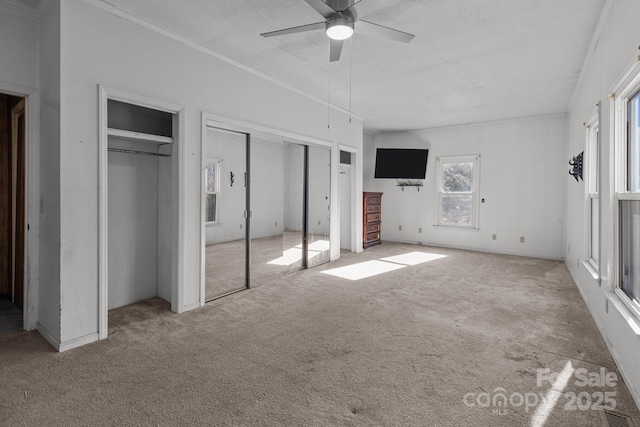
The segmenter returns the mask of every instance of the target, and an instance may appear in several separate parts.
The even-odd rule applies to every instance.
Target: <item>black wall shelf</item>
[[[422,182],[418,182],[406,181],[404,182],[397,182],[397,185],[395,186],[401,187],[403,192],[405,187],[416,187],[417,191],[419,192],[421,186],[422,188],[423,184]]]

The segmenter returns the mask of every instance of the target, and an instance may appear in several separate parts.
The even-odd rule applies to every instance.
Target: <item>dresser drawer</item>
[[[381,217],[381,214],[379,213],[374,213],[370,214],[366,214],[366,223],[368,223],[380,221]]]
[[[370,213],[381,212],[381,206],[379,205],[367,205],[366,208],[366,213]]]
[[[365,204],[368,205],[380,205],[381,203],[381,196],[379,195],[369,195],[365,196]]]
[[[365,225],[364,232],[364,234],[374,233],[376,232],[380,232],[381,228],[381,225],[379,224],[376,224],[372,225]]]
[[[380,240],[380,233],[378,232],[374,232],[376,233],[370,233],[365,235],[364,238],[364,243],[367,243]]]

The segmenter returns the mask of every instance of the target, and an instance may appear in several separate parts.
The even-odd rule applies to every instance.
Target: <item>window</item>
[[[615,123],[615,154],[614,158],[615,184],[615,201],[613,208],[615,227],[614,290],[620,299],[636,316],[640,317],[640,62],[636,62],[616,89],[612,98]]]
[[[219,159],[207,158],[205,162],[205,223],[218,223],[219,219],[218,211],[218,207],[220,183],[220,166],[221,160]]]
[[[478,204],[479,170],[479,156],[473,156],[460,156],[440,157],[436,158],[437,172],[437,199],[436,203],[437,209],[437,226],[445,226],[460,227],[478,229]]]
[[[640,94],[636,93],[627,101],[626,110],[627,131],[625,147],[621,150],[624,154],[623,162],[627,164],[623,179],[626,182],[618,196],[619,202],[619,230],[620,252],[620,268],[619,283],[622,290],[637,305],[640,299],[640,199],[636,196],[640,195],[640,110],[639,106]]]
[[[599,212],[600,208],[599,197],[599,108],[586,124],[587,131],[586,136],[586,201],[585,206],[586,228],[585,232],[586,246],[586,251],[585,258],[589,266],[594,270],[597,278],[599,263]]]

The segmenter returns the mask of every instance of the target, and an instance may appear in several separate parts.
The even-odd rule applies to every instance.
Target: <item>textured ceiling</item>
[[[108,0],[117,8],[165,30],[190,40],[312,95],[352,111],[365,119],[365,128],[372,132],[427,128],[521,117],[562,113],[566,111],[605,0],[389,0],[383,8],[365,18],[369,21],[415,34],[415,38],[409,45],[356,34],[345,46],[341,60],[330,65],[328,61],[328,40],[323,30],[263,39],[260,33],[324,20],[315,10],[302,0]]]

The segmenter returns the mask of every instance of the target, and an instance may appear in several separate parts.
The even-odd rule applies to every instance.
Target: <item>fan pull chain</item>
[[[349,79],[349,123],[353,122],[352,121],[352,41],[353,37],[349,38],[349,74],[350,72]]]
[[[331,61],[329,61],[328,64],[328,69],[327,73],[328,77],[328,82],[327,86],[328,90],[327,103],[327,128],[330,129],[330,107],[331,85]],[[330,58],[331,50],[331,44],[329,41],[329,56]]]

